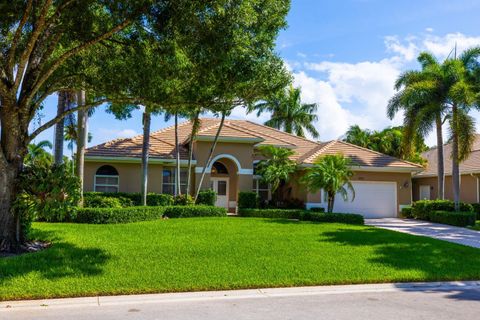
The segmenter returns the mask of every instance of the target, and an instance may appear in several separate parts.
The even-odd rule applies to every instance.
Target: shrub
[[[85,199],[92,197],[97,197],[118,198],[121,202],[123,207],[134,206],[141,206],[141,193],[132,193],[118,192],[114,193],[100,192],[87,192],[83,194]],[[173,195],[168,194],[147,193],[147,206],[168,206],[174,204]]]
[[[243,217],[251,217],[272,218],[298,219],[299,220],[304,210],[292,209],[255,209],[247,208],[245,209],[239,209],[239,215]]]
[[[403,218],[411,218],[415,217],[413,215],[412,207],[408,206],[410,207],[403,207],[401,210],[401,214]]]
[[[125,208],[82,208],[78,209],[77,215],[71,222],[98,224],[109,224],[124,223],[142,221],[160,219],[163,215],[166,207],[129,207]]]
[[[238,208],[241,209],[257,208],[258,206],[259,198],[256,192],[239,192],[238,197]]]
[[[476,219],[479,220],[480,220],[480,203],[475,203],[471,204],[475,213],[476,213]]]
[[[110,197],[94,196],[89,196],[84,198],[84,207],[93,208],[117,208],[128,207],[128,205],[126,206],[122,205],[122,201],[120,200],[121,198]],[[127,200],[131,203],[132,203],[130,199],[126,198],[122,198],[126,200]]]
[[[304,209],[305,207],[305,205],[303,201],[295,198],[287,200],[282,204],[282,206],[283,208],[288,209]]]
[[[471,226],[475,225],[476,219],[476,213],[472,212],[462,212],[440,211],[432,211],[429,216],[431,221],[434,222],[445,224],[462,227]]]
[[[362,215],[349,213],[323,213],[317,212],[305,211],[300,219],[305,221],[322,222],[328,222],[341,223],[357,225],[364,225],[364,219]]]
[[[174,197],[174,205],[177,206],[185,206],[194,205],[195,203],[195,202],[191,195],[187,194],[181,194],[183,195],[178,195]]]
[[[455,210],[454,206],[454,202],[450,200],[421,200],[414,203],[412,207],[412,213],[414,218],[424,220],[430,220],[430,213],[434,211],[443,211],[454,212]],[[465,203],[460,203],[460,212],[473,212],[473,209],[472,205]]]
[[[243,217],[277,218],[290,219],[297,219],[305,221],[324,222],[333,222],[349,224],[362,225],[364,224],[364,217],[358,214],[340,213],[330,213],[314,212],[310,210],[286,209],[239,209],[239,215]]]
[[[309,211],[314,212],[325,212],[325,208],[321,207],[313,207],[309,209]]]
[[[196,204],[201,205],[203,205],[214,206],[217,198],[216,192],[214,190],[210,189],[208,190],[203,190],[199,192],[196,202]]]
[[[189,205],[185,206],[170,206],[165,208],[164,215],[169,218],[178,218],[199,217],[223,217],[227,216],[227,212],[226,208],[217,207],[213,206],[197,205]]]

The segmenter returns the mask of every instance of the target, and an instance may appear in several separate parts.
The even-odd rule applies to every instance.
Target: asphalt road
[[[11,320],[29,319],[42,320],[84,320],[163,319],[175,320],[182,319],[214,320],[237,319],[259,320],[274,319],[333,319],[337,320],[378,319],[386,320],[393,319],[428,319],[443,320],[480,319],[480,283],[473,285],[447,285],[420,287],[416,286],[374,285],[305,288],[248,290],[224,292],[183,294],[88,298],[62,301],[44,301],[21,303],[10,303],[0,302],[0,319]]]

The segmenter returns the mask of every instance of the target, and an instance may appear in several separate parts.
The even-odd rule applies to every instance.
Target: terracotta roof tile
[[[312,164],[320,155],[341,153],[352,158],[355,163],[362,166],[385,167],[402,167],[418,169],[417,165],[350,144],[336,140],[324,143],[317,142],[304,138],[289,134],[279,130],[245,120],[234,120],[226,119],[220,135],[221,137],[244,138],[257,138],[256,145],[272,145],[290,148],[296,152],[291,158],[299,163]],[[143,136],[139,135],[132,138],[113,140],[87,149],[86,156],[126,157],[140,158]],[[175,159],[175,135],[174,126],[166,128],[152,133],[150,139],[150,157],[161,159]],[[188,159],[188,151],[187,146],[191,130],[191,121],[180,123],[178,132],[181,145],[180,149],[181,159]],[[221,120],[215,118],[202,118],[198,135],[215,137]]]

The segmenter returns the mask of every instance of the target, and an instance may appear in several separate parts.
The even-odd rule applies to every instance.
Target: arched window
[[[119,192],[119,175],[117,170],[112,166],[108,165],[104,165],[97,169],[95,176],[94,185],[94,190],[98,192]]]
[[[211,172],[213,174],[228,174],[228,170],[224,164],[218,161],[213,164]]]

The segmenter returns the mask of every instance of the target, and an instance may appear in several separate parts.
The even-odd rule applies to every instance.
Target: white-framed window
[[[99,192],[119,192],[119,175],[117,170],[112,166],[108,165],[104,165],[97,169],[94,180],[94,191]]]
[[[271,200],[271,194],[270,185],[262,181],[261,177],[257,176],[254,176],[253,180],[252,191],[257,193],[261,202],[267,202]]]
[[[175,167],[163,167],[162,184],[162,193],[176,195],[177,191],[176,184],[176,173],[177,171]],[[180,185],[182,194],[187,194],[187,184],[188,170],[182,168],[180,171]]]

